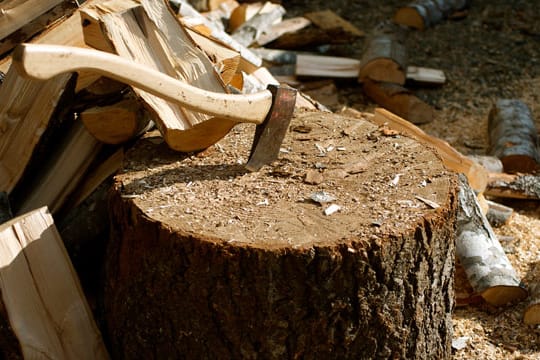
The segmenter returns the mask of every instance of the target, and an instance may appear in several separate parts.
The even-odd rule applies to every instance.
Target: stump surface
[[[127,154],[124,170],[117,176],[111,199],[113,238],[108,259],[105,301],[107,325],[113,351],[126,358],[295,358],[369,358],[380,357],[423,358],[447,358],[450,353],[456,199],[456,176],[447,172],[434,152],[415,141],[365,121],[326,113],[300,112],[294,117],[277,162],[253,174],[242,169],[250,149],[254,126],[240,125],[215,147],[192,157],[170,151],[158,136],[144,139]],[[324,192],[335,200],[322,204],[312,201],[313,194]],[[323,212],[331,204],[339,205],[340,211],[327,216]]]

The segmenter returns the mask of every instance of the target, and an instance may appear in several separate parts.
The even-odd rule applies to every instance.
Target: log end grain
[[[521,287],[515,286],[508,286],[502,285],[488,288],[481,293],[482,298],[488,303],[493,306],[502,306],[518,302],[526,298],[528,294],[527,290]]]
[[[307,357],[341,358],[345,356],[413,358],[417,357],[448,358],[450,354],[451,312],[453,305],[454,231],[457,202],[457,183],[455,175],[446,171],[438,156],[426,147],[404,136],[386,133],[370,122],[319,112],[299,112],[293,119],[277,161],[255,173],[246,172],[243,167],[249,152],[254,127],[242,124],[214,147],[197,156],[174,153],[156,138],[145,138],[127,154],[124,168],[117,177],[111,199],[112,235],[107,262],[107,285],[104,299],[111,343],[116,352],[125,356],[152,358],[189,354],[193,357],[250,358],[261,356],[270,358]],[[322,181],[306,183],[307,171],[319,171]],[[330,205],[338,205],[339,211],[324,215]],[[430,206],[418,198],[430,199]]]
[[[425,26],[423,17],[415,7],[410,7],[406,6],[408,7],[403,7],[397,10],[393,18],[393,20],[395,23],[419,30],[424,30]]]

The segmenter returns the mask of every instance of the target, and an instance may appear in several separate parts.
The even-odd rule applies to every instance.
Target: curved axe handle
[[[186,108],[199,112],[238,122],[246,122],[261,124],[265,119],[272,105],[272,93],[268,90],[248,95],[230,94],[211,92],[193,86],[144,65],[136,63],[125,58],[98,50],[56,45],[30,44],[20,44],[13,53],[13,64],[21,75],[38,80],[45,80],[60,74],[82,70],[89,70],[136,87],[167,100],[177,103]]]

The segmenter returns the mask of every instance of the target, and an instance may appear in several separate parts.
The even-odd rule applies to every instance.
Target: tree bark
[[[279,160],[255,173],[246,173],[240,164],[249,151],[253,127],[240,125],[213,149],[198,156],[181,156],[152,138],[140,141],[126,156],[125,167],[117,177],[111,196],[112,236],[107,258],[105,305],[108,332],[114,353],[119,358],[208,358],[395,358],[442,359],[450,357],[451,317],[453,294],[454,244],[457,184],[455,175],[446,171],[434,152],[407,137],[392,138],[378,133],[377,127],[366,121],[318,112],[299,112],[292,122]],[[321,192],[330,192],[341,210],[330,215],[323,215],[330,203],[319,204]],[[304,182],[305,173],[317,168],[323,180],[315,186]],[[435,210],[414,196],[426,198],[439,205]],[[433,181],[422,188],[418,186],[425,175]],[[368,133],[379,137],[377,141],[365,140]],[[399,199],[397,205],[388,198]]]

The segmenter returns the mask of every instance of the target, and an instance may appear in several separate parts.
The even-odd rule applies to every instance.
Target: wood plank
[[[83,293],[76,275],[49,211],[43,207],[16,218],[0,226],[0,285],[2,297],[11,326],[18,339],[22,353],[26,359],[48,358],[53,359],[108,359],[108,354]]]

